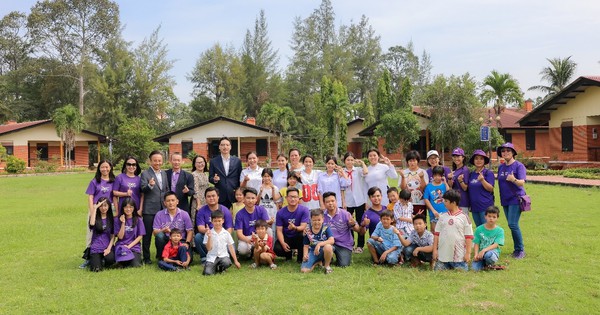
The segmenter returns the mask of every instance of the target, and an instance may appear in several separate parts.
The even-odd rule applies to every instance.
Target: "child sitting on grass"
[[[170,231],[170,241],[165,246],[162,253],[162,259],[158,263],[159,268],[168,271],[179,271],[183,269],[189,270],[190,256],[186,247],[181,245],[182,233],[180,229],[175,228]]]
[[[269,266],[273,270],[277,269],[277,265],[274,263],[275,255],[273,248],[273,237],[267,234],[268,225],[265,220],[257,220],[254,225],[256,233],[252,235],[253,239],[254,246],[253,257],[254,263],[251,264],[251,268],[256,268],[262,264]]]
[[[423,262],[429,262],[433,270],[433,262],[432,255],[434,239],[434,235],[426,229],[426,218],[422,215],[417,215],[411,220],[413,221],[414,229],[408,236],[408,238],[401,237],[400,240],[403,246],[404,246],[403,251],[405,262],[411,261],[411,267],[417,267]]]
[[[486,223],[477,227],[474,236],[474,256],[472,266],[473,271],[479,271],[483,269],[496,270],[504,269],[504,266],[499,266],[495,265],[499,258],[501,250],[500,247],[504,245],[504,230],[496,224],[500,212],[497,206],[491,206],[486,209],[485,214]]]
[[[90,251],[89,264],[90,270],[95,272],[102,271],[103,267],[111,266],[115,261],[114,251],[112,249],[114,234],[114,223],[112,205],[106,197],[101,197],[93,207],[94,213],[91,214],[89,218],[89,228],[92,232],[92,236],[90,246]]]
[[[233,240],[231,235],[227,230],[223,228],[224,218],[224,213],[220,210],[216,210],[211,213],[211,221],[214,228],[208,231],[205,236],[203,242],[207,249],[206,261],[203,272],[204,275],[212,275],[223,272],[232,265],[231,258],[238,269],[242,266],[239,264],[233,245]]]
[[[468,265],[472,246],[473,232],[471,223],[469,219],[461,210],[458,205],[460,201],[461,196],[459,192],[455,190],[449,190],[443,196],[445,206],[449,211],[441,214],[435,229],[433,251],[433,259],[436,260],[435,270],[458,269],[468,271]]]
[[[368,248],[371,254],[374,264],[382,264],[387,263],[391,265],[396,265],[399,261],[402,246],[400,242],[400,232],[392,225],[393,215],[391,211],[387,210],[383,210],[380,215],[380,220],[367,242]]]
[[[322,209],[313,209],[311,212],[311,223],[307,228],[304,236],[303,261],[301,265],[301,272],[306,273],[311,272],[317,264],[324,264],[325,268],[325,273],[328,274],[333,271],[330,266],[333,256],[333,245],[335,241],[332,232],[327,225],[323,225],[324,219],[324,214]]]

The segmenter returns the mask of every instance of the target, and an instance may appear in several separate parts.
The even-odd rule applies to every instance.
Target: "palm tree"
[[[77,109],[73,105],[69,104],[61,108],[56,109],[52,118],[56,128],[57,134],[64,143],[64,153],[66,157],[66,161],[65,165],[69,168],[71,167],[71,160],[70,153],[75,146],[75,135],[85,128],[85,123],[82,116]]]
[[[542,80],[547,82],[551,85],[547,86],[539,85],[530,87],[528,90],[538,90],[546,93],[546,97],[550,96],[555,94],[567,86],[575,72],[578,64],[571,60],[570,61],[571,56],[564,58],[560,58],[547,59],[550,64],[550,66],[543,68],[540,73],[542,76]]]
[[[483,90],[481,94],[482,102],[486,104],[492,103],[496,117],[498,117],[508,104],[515,104],[518,108],[523,104],[523,94],[516,79],[515,79],[508,73],[500,73],[494,69],[489,75],[483,79]],[[499,128],[500,126],[500,121],[496,118]]]

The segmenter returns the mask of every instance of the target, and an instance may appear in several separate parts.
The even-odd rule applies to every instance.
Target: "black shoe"
[[[146,265],[150,265],[152,264],[152,260],[148,258],[149,259],[144,259],[144,264]]]

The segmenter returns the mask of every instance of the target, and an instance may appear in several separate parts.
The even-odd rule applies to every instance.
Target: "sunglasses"
[[[126,163],[126,166],[137,166],[137,164],[135,163]]]
[[[502,148],[500,152],[512,152],[512,149],[508,148],[504,148],[503,150]]]

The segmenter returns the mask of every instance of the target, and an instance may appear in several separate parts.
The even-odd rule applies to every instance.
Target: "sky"
[[[381,40],[381,46],[384,53],[390,46],[403,45],[412,41],[418,55],[425,50],[430,56],[433,67],[432,74],[459,75],[467,72],[480,81],[493,70],[511,74],[519,83],[527,99],[540,96],[539,92],[526,91],[529,87],[542,84],[540,71],[549,64],[546,58],[570,57],[579,65],[574,78],[585,75],[600,75],[600,1],[580,0],[487,0],[431,0],[427,2],[399,0],[332,0],[337,26],[358,22],[364,14]],[[170,59],[175,61],[171,74],[177,83],[173,90],[181,102],[190,102],[193,85],[187,79],[201,53],[217,43],[240,48],[247,30],[252,28],[260,10],[264,8],[273,48],[278,51],[281,69],[285,68],[292,56],[290,41],[293,30],[293,22],[296,17],[305,18],[321,5],[319,0],[118,0],[124,38],[136,46],[160,26],[160,36],[168,47]],[[0,12],[3,16],[14,10],[29,13],[36,0],[3,0]]]

